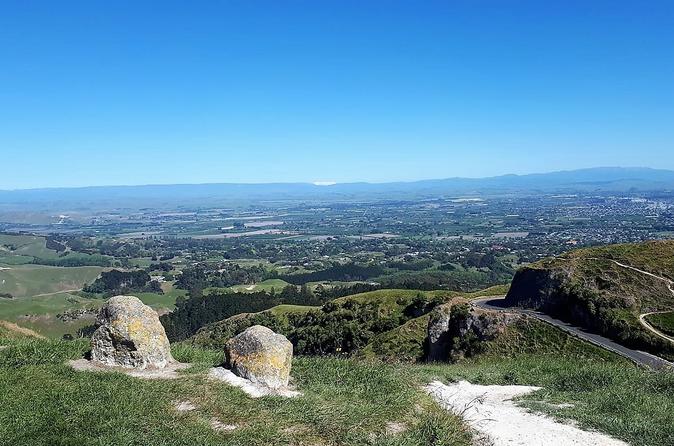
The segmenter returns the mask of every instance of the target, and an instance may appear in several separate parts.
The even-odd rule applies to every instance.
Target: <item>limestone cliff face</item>
[[[547,313],[556,314],[564,311],[568,306],[570,298],[568,292],[571,287],[572,270],[550,267],[545,268],[537,267],[524,267],[516,272],[506,298],[506,305],[539,310]]]
[[[550,262],[544,267],[537,265],[522,268],[516,273],[506,298],[507,305],[536,310],[543,312],[552,316],[603,334],[611,334],[611,321],[615,318],[609,314],[614,310],[629,307],[629,303],[622,299],[611,299],[606,296],[602,296],[596,284],[596,280],[586,280],[585,272],[576,270],[572,265]]]
[[[638,319],[640,314],[652,311],[668,311],[674,308],[674,293],[669,290],[666,280],[657,277],[669,277],[674,255],[672,244],[654,243],[617,245],[573,251],[556,258],[547,259],[522,268],[516,273],[506,298],[507,305],[541,311],[552,316],[601,334],[627,346],[670,357],[674,354],[674,348],[643,328]]]
[[[486,310],[471,306],[469,302],[463,299],[456,299],[435,308],[431,314],[427,330],[428,340],[427,361],[456,361],[480,353],[484,346],[484,342],[491,341],[504,334],[508,326],[520,318],[519,314]]]

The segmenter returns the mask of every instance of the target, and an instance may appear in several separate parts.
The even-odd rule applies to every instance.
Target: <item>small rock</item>
[[[293,351],[292,343],[284,336],[276,333],[264,326],[256,325],[247,329],[227,342],[225,348],[226,364],[235,374],[254,383],[263,385],[272,389],[287,387],[289,380]]]
[[[91,359],[104,365],[138,369],[153,368],[163,368],[174,361],[171,355],[169,342],[156,312],[133,296],[117,296],[109,299],[99,312],[97,323],[100,327],[95,331],[91,339]]]

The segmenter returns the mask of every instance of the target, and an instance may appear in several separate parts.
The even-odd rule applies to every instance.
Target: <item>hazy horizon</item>
[[[332,181],[291,181],[269,182],[200,182],[178,183],[174,182],[158,183],[116,184],[104,184],[77,186],[49,186],[22,188],[0,188],[0,190],[5,192],[35,190],[62,189],[132,187],[157,186],[179,186],[202,185],[247,185],[302,184],[326,187],[338,185],[357,184],[365,184],[380,185],[394,183],[414,183],[428,181],[461,180],[481,180],[506,177],[523,177],[539,175],[543,176],[553,174],[589,171],[610,170],[669,172],[674,173],[674,169],[668,169],[640,166],[596,166],[583,168],[521,173],[513,173],[509,172],[487,176],[451,176],[435,178],[423,178],[407,180],[377,181],[360,180],[340,182]]]

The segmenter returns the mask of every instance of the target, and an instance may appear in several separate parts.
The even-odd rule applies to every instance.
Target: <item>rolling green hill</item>
[[[555,258],[546,259],[523,268],[516,273],[506,300],[511,305],[541,310],[552,315],[598,332],[629,346],[648,350],[674,359],[674,345],[646,329],[639,321],[639,315],[650,312],[674,310],[674,292],[670,281],[674,276],[674,241],[652,241],[647,243],[615,245],[577,250]]]

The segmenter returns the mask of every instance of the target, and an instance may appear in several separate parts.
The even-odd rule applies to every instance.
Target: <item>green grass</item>
[[[0,320],[17,320],[23,316],[30,315],[41,315],[56,314],[68,309],[89,307],[93,305],[102,304],[104,300],[96,299],[89,299],[66,293],[53,294],[55,295],[10,299],[0,299]]]
[[[377,302],[385,305],[396,306],[398,301],[409,301],[419,294],[421,294],[426,297],[445,296],[448,298],[461,295],[461,293],[449,291],[425,291],[402,289],[384,289],[374,291],[356,294],[338,298],[333,302],[344,302],[348,300],[354,301],[360,303],[373,302]]]
[[[663,333],[670,336],[674,336],[674,311],[670,311],[672,312],[652,314],[645,317],[646,320],[654,327]]]
[[[80,357],[86,348],[84,342],[42,341],[12,341],[9,348],[0,351],[0,439],[7,445],[66,445],[83,444],[116,445],[122,444],[201,445],[339,445],[469,445],[469,435],[458,418],[441,410],[419,388],[409,372],[386,365],[343,360],[298,358],[294,360],[292,376],[304,396],[294,399],[272,397],[252,399],[239,390],[204,378],[202,371],[221,360],[221,354],[177,345],[174,351],[176,359],[198,363],[178,380],[140,380],[117,373],[76,372],[64,364],[66,360]],[[240,426],[232,432],[216,432],[209,425],[212,419]],[[193,412],[179,413],[173,409],[174,402],[188,400],[198,407]],[[386,426],[390,421],[404,424],[408,430],[398,434],[386,433]]]
[[[510,284],[505,284],[501,285],[496,285],[483,290],[478,291],[469,293],[463,293],[463,297],[470,299],[483,297],[490,296],[502,296],[506,295],[510,287]]]
[[[279,292],[290,283],[280,279],[269,279],[253,285],[237,285],[230,287],[231,290],[237,292],[254,292],[265,291],[269,292],[273,288],[278,292]]]
[[[93,316],[88,318],[70,322],[64,322],[54,317],[58,314],[70,309],[100,307],[104,301],[99,299],[89,299],[66,293],[53,294],[55,295],[9,299],[0,299],[0,320],[5,320],[17,323],[21,326],[32,329],[45,336],[49,337],[58,338],[67,333],[75,334],[78,329],[93,323]]]
[[[316,310],[322,308],[317,306],[309,306],[295,305],[283,304],[270,308],[264,312],[269,312],[277,316],[286,315],[290,313],[305,313],[312,310]]]
[[[116,373],[75,372],[64,364],[68,359],[80,357],[87,348],[86,341],[71,342],[25,339],[4,340],[9,347],[0,351],[0,439],[6,444],[18,445],[115,444],[175,444],[286,445],[290,444],[357,445],[469,445],[468,434],[456,417],[441,410],[419,388],[433,380],[448,382],[464,379],[474,383],[536,385],[544,389],[518,400],[525,407],[564,420],[573,420],[585,429],[596,429],[637,446],[673,444],[674,436],[674,373],[658,373],[642,369],[621,361],[608,361],[599,356],[579,356],[572,351],[562,354],[520,354],[507,358],[491,355],[454,364],[390,365],[375,362],[329,358],[294,358],[292,373],[296,387],[305,395],[296,399],[266,398],[252,399],[236,389],[203,378],[208,367],[222,363],[222,351],[195,348],[186,344],[175,344],[172,349],[177,360],[194,364],[179,380],[144,381]],[[208,426],[212,418],[241,427],[231,433],[217,433]],[[173,402],[188,400],[197,406],[196,411],[180,414],[173,409]],[[388,422],[402,423],[408,429],[396,435],[385,432]],[[559,408],[560,402],[574,405]]]
[[[38,265],[15,265],[0,271],[0,293],[9,293],[16,297],[28,297],[48,293],[53,293],[82,288],[83,284],[93,282],[104,268],[94,266],[76,267],[57,267]]]
[[[163,294],[151,293],[129,293],[137,297],[144,303],[150,306],[156,310],[174,310],[177,297],[186,297],[187,291],[170,287]]]

